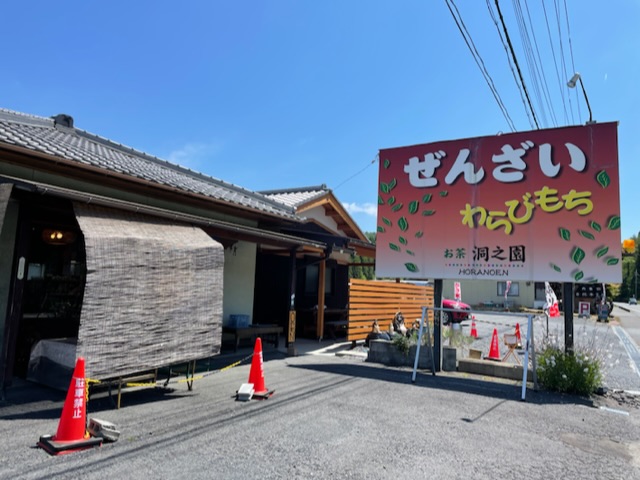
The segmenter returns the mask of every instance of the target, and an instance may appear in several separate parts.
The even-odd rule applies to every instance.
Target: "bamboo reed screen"
[[[190,225],[176,224],[159,218],[83,204],[75,203],[74,208],[78,222],[83,233],[86,250],[87,273],[78,339],[77,356],[85,357],[87,377],[97,379],[115,378],[174,364],[205,358],[219,353],[221,341],[224,248],[200,229]]]
[[[392,321],[396,312],[401,311],[404,317],[406,327],[410,328],[415,320],[421,318],[423,306],[433,307],[434,303],[433,294],[433,287],[421,286],[405,283],[351,279],[349,290],[349,299],[347,339],[350,341],[363,340],[371,330],[373,321],[377,319],[381,330],[385,331],[390,329]],[[429,321],[433,322],[433,311],[429,311]]]

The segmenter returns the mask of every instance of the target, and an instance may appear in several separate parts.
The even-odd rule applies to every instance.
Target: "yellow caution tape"
[[[146,387],[157,386],[157,382],[152,382],[154,383],[123,383],[122,385],[126,387]]]
[[[200,375],[189,378],[181,379],[165,383],[165,385],[169,383],[184,383],[202,379],[210,375],[228,370],[237,366],[249,359],[253,357],[253,353],[246,357],[220,369],[216,370]],[[151,383],[138,383],[128,382],[122,383],[122,387],[149,387],[158,385],[159,381]],[[97,379],[85,378],[85,384],[86,394],[88,399],[89,384],[100,384],[103,382]]]

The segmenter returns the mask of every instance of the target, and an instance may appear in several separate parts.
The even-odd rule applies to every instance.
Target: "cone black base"
[[[275,391],[276,390],[268,390],[264,392],[253,393],[253,397],[251,398],[258,399],[267,399],[271,397]]]
[[[94,447],[101,446],[103,439],[101,438],[91,437],[84,439],[72,441],[57,441],[53,439],[53,436],[49,435],[41,436],[37,446],[43,449],[52,455],[56,455],[69,453]]]

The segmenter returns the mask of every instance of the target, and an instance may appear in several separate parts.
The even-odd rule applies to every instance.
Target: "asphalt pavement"
[[[106,395],[91,397],[88,416],[115,423],[121,434],[119,440],[90,450],[53,457],[35,446],[40,435],[55,433],[65,394],[26,382],[9,389],[0,410],[0,479],[82,478],[87,479],[122,479],[146,477],[157,479],[289,479],[293,478],[410,479],[438,478],[449,479],[640,479],[640,410],[615,403],[604,397],[593,400],[528,389],[526,402],[520,401],[520,382],[480,378],[465,374],[420,372],[412,384],[410,369],[388,367],[363,361],[338,346],[320,351],[307,349],[296,357],[287,357],[281,352],[265,348],[265,385],[276,392],[267,400],[235,401],[235,391],[248,380],[249,362],[219,372],[247,352],[221,356],[206,364],[204,375],[190,392],[184,383],[171,383],[168,389],[131,389],[122,395],[122,408],[116,410]]]

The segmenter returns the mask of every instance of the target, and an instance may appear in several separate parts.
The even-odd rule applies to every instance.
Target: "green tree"
[[[636,278],[638,274],[637,270],[640,265],[640,246],[638,246],[638,235],[634,235],[630,238],[635,242],[635,250],[631,252],[622,251],[622,281],[616,298],[620,301],[626,301],[631,297],[637,295]]]
[[[349,266],[349,278],[364,279],[370,280],[375,279],[375,270],[372,265],[375,259],[355,255],[352,260],[355,265]],[[375,232],[364,232],[370,242],[375,244],[376,236]]]

